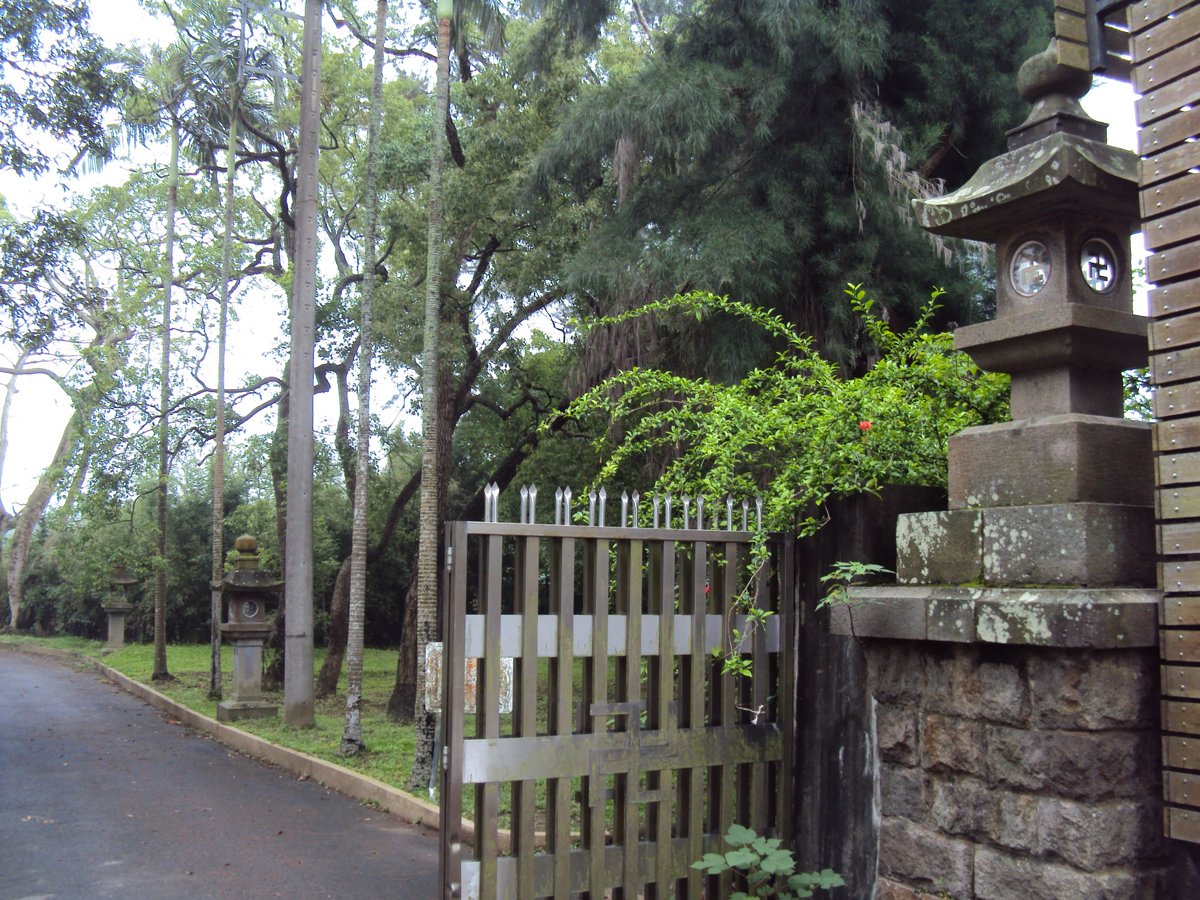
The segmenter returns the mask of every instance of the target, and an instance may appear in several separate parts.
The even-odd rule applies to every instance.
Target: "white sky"
[[[10,426],[10,445],[0,485],[0,495],[10,509],[19,509],[55,448],[71,410],[62,393],[45,378],[25,378],[15,398]],[[106,43],[165,43],[174,36],[165,19],[151,16],[133,0],[91,0],[92,28]],[[50,179],[21,179],[7,172],[0,172],[0,192],[18,217],[43,203],[55,203],[73,191],[84,191],[101,183],[118,184],[127,176],[127,169],[117,162],[100,174],[63,183]],[[1136,136],[1132,92],[1127,84],[1101,81],[1082,102],[1089,114],[1110,124],[1109,141],[1115,145],[1134,150]],[[246,319],[240,327],[231,329],[231,337],[249,338],[253,346],[231,347],[229,384],[238,381],[236,362],[240,357],[261,360],[261,346],[274,343],[281,332],[279,325],[284,310],[280,308],[263,322],[253,323]],[[335,397],[316,397],[317,420],[327,422],[336,418]],[[1135,238],[1135,260],[1143,255],[1139,234]],[[0,347],[0,356],[9,357]]]

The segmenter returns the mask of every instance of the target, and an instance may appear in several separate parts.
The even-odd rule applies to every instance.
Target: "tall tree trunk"
[[[341,563],[335,581],[331,599],[328,638],[324,661],[316,680],[315,697],[321,699],[335,695],[346,651],[349,624],[350,582],[351,558],[347,557]]]
[[[312,539],[313,461],[313,378],[317,239],[316,235],[322,0],[306,0],[305,9],[296,210],[296,254],[294,262],[287,480],[287,543],[285,581],[285,603],[284,720],[290,727],[311,728],[315,721],[313,656]]]
[[[168,502],[169,448],[170,361],[171,327],[171,296],[174,272],[175,221],[179,172],[179,153],[180,127],[177,119],[173,118],[170,142],[170,149],[163,278],[161,371],[159,433],[159,454],[156,521],[157,529],[157,556],[154,602],[154,644],[152,680],[159,681],[171,679],[167,668],[165,611],[167,582],[167,544],[166,537]]]
[[[387,0],[377,0],[374,57],[374,77],[371,102],[366,181],[365,267],[361,306],[361,353],[359,362],[356,470],[354,497],[347,647],[347,688],[345,726],[339,752],[343,755],[358,755],[364,748],[361,730],[361,698],[363,667],[366,567],[368,530],[368,491],[370,448],[370,400],[373,328],[373,309],[376,272],[378,207],[377,184],[379,134],[382,115],[382,98],[384,47],[386,36]]]
[[[269,463],[274,501],[277,545],[280,559],[280,570],[286,572],[287,495],[286,490],[287,438],[290,414],[290,394],[285,386],[277,407],[277,419],[269,454]],[[285,658],[286,598],[277,611],[267,647],[272,653],[264,669],[263,687],[268,690],[281,690],[283,686]],[[290,362],[285,368],[282,381],[286,387],[290,382]]]
[[[405,593],[402,615],[400,647],[397,658],[396,679],[387,704],[387,716],[390,721],[403,724],[412,723],[417,703],[416,610],[417,574],[414,569]]]
[[[218,338],[217,400],[215,419],[214,450],[212,465],[212,587],[210,609],[211,620],[210,641],[210,676],[208,696],[210,700],[220,700],[222,696],[221,677],[221,642],[220,625],[222,609],[222,595],[219,585],[224,575],[224,510],[225,452],[226,352],[230,281],[232,274],[232,241],[234,185],[241,83],[236,83],[231,87],[229,135],[226,158],[226,176],[224,190],[224,228],[222,254],[222,273]]]
[[[437,625],[439,498],[438,457],[440,424],[438,398],[441,265],[443,236],[443,183],[445,122],[449,107],[449,76],[450,22],[453,12],[453,0],[438,0],[438,53],[435,106],[432,127],[428,210],[429,214],[422,370],[423,443],[422,448],[422,479],[419,518],[418,577],[416,617],[416,696],[414,700],[414,718],[417,724],[417,745],[409,787],[415,791],[427,789],[432,763],[434,736],[434,719],[423,705],[425,644],[436,638]]]

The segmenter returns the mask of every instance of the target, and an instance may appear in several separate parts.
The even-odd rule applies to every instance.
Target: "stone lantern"
[[[1137,157],[1105,143],[1106,126],[1087,117],[1077,101],[1090,87],[1090,73],[1058,65],[1053,46],[1024,64],[1017,80],[1023,98],[1034,106],[1027,120],[1010,133],[1009,151],[985,164],[960,191],[915,204],[919,223],[933,232],[996,244],[996,318],[955,331],[955,344],[985,370],[1010,373],[1012,422],[968,429],[950,439],[949,457],[950,511],[942,516],[946,553],[935,552],[928,540],[907,543],[910,554],[901,549],[902,581],[925,584],[974,582],[994,585],[1151,586],[1155,583],[1150,425],[1123,419],[1122,370],[1147,365],[1146,318],[1133,313],[1129,235],[1138,225]]]
[[[137,583],[138,579],[131,576],[122,564],[114,568],[109,580],[110,588],[109,595],[102,605],[108,617],[107,649],[111,651],[121,649],[124,645],[125,618],[133,606],[127,601],[127,586]]]
[[[265,701],[262,692],[263,648],[273,626],[267,621],[267,606],[282,590],[282,583],[260,568],[256,538],[241,535],[235,542],[237,553],[233,571],[229,573],[215,587],[222,591],[224,620],[219,629],[223,637],[233,648],[232,692],[230,698],[218,703],[217,716],[219,721],[272,717],[278,714],[278,706]]]

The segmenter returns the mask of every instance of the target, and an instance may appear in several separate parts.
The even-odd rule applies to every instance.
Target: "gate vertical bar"
[[[750,686],[750,707],[754,722],[765,721],[769,684],[769,657],[767,653],[767,636],[764,623],[763,627],[756,628],[753,633],[752,646],[752,674]],[[766,835],[769,821],[768,771],[771,765],[767,762],[755,762],[750,767],[750,789],[748,793],[750,827],[761,835]],[[761,610],[768,607],[768,560],[763,560],[761,567],[754,572],[752,584],[746,586],[754,599],[754,606]]]
[[[711,830],[723,837],[736,819],[738,765],[726,763],[714,768],[710,781],[710,794]],[[738,567],[740,563],[739,544],[728,540],[723,546],[723,566],[719,586],[714,571],[713,585],[722,622],[734,621],[736,611]],[[711,667],[713,678],[710,688],[711,723],[728,727],[737,723],[736,685],[732,677],[723,674],[721,663],[715,661]],[[729,871],[719,876],[719,896],[726,896],[730,893],[732,880]]]
[[[782,534],[779,555],[777,614],[780,618],[780,648],[777,658],[777,701],[774,719],[781,725],[783,750],[779,768],[777,798],[777,832],[787,846],[791,846],[793,835],[793,818],[789,809],[793,794],[793,767],[795,763],[795,695],[798,673],[796,653],[797,646],[796,541],[794,534]]]
[[[447,602],[443,603],[444,617],[442,633],[446,637],[443,652],[442,679],[443,683],[442,712],[445,729],[445,742],[441,780],[441,817],[440,826],[443,836],[440,851],[441,882],[446,900],[462,897],[462,766],[464,730],[464,668],[453,662],[462,657],[465,634],[466,600],[467,541],[465,524],[460,522],[446,525],[447,576],[446,580]]]
[[[501,611],[502,542],[498,535],[490,535],[484,540],[483,576],[484,652],[479,664],[476,698],[477,736],[487,739],[499,739]],[[499,785],[493,782],[484,782],[476,788],[477,829],[476,841],[480,858],[480,896],[489,900],[497,896],[497,871],[499,812]]]
[[[574,629],[575,541],[571,537],[551,541],[550,591],[552,611],[557,614],[556,655],[550,666],[551,688],[549,702],[549,734],[570,736],[573,729],[573,684],[574,666],[573,637]],[[559,897],[570,895],[570,862],[573,795],[571,778],[564,777],[550,781],[547,789],[549,812],[547,829],[552,841],[550,845],[554,856],[554,896]]]
[[[518,610],[521,616],[521,654],[514,674],[517,685],[517,703],[514,711],[519,737],[535,738],[537,731],[538,659],[537,649],[539,540],[535,537],[517,538],[517,588]],[[517,897],[534,897],[535,809],[536,781],[528,780],[514,785],[512,802],[514,848],[518,856],[517,881]]]
[[[657,655],[652,658],[649,668],[649,686],[650,690],[648,728],[662,733],[662,739],[669,744],[676,736],[674,657],[676,552],[674,541],[666,541],[657,555],[658,565],[652,568],[651,604],[650,611],[659,617],[659,639]],[[671,776],[659,770],[647,774],[647,791],[658,798],[648,809],[647,830],[655,845],[654,888],[647,892],[647,900],[667,900],[671,895],[671,873],[675,870],[672,837],[672,807]]]
[[[705,724],[706,678],[709,657],[706,636],[708,565],[707,543],[698,541],[694,544],[690,568],[684,571],[686,575],[681,593],[685,612],[690,615],[690,651],[683,668],[683,695],[681,699],[682,727],[689,729],[702,729]],[[692,862],[701,858],[705,816],[704,796],[708,772],[703,768],[693,766],[680,771],[678,779],[678,816],[688,842],[688,857]],[[689,900],[700,900],[705,877],[697,870],[690,869],[686,881],[686,894]],[[664,573],[660,581],[670,593],[663,603],[673,600],[674,576],[669,580]],[[662,553],[663,566],[674,567],[675,553],[672,544],[669,557],[665,548]]]
[[[585,732],[602,734],[608,730],[606,706],[608,685],[608,618],[609,606],[608,583],[610,560],[608,539],[588,538],[586,546],[585,607],[592,614],[592,638],[591,655],[585,666],[584,702],[581,711],[584,716]],[[607,776],[594,770],[584,781],[584,798],[587,808],[585,823],[585,844],[589,850],[589,900],[603,900],[606,883],[606,840]]]
[[[631,736],[630,751],[637,753],[641,727],[641,617],[643,600],[641,566],[642,544],[640,540],[621,541],[617,549],[617,609],[626,616],[626,655],[618,663],[621,700],[625,704],[624,731]],[[616,843],[625,847],[621,888],[613,896],[622,900],[636,900],[641,890],[638,860],[640,771],[635,764],[629,772],[615,779],[621,788],[615,797],[614,811],[618,819],[616,827]]]

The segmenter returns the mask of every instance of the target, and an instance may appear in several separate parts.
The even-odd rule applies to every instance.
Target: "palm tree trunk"
[[[224,190],[224,227],[222,257],[222,274],[218,338],[217,398],[212,469],[212,575],[210,647],[210,679],[208,695],[210,700],[220,700],[222,696],[221,677],[221,645],[220,624],[222,609],[222,595],[219,586],[224,573],[223,511],[225,471],[225,453],[226,351],[230,280],[232,275],[232,237],[234,188],[240,84],[235,83],[231,88],[229,136],[226,159],[226,176]]]
[[[290,405],[287,464],[287,510],[285,570],[285,601],[284,720],[290,727],[307,728],[315,725],[313,647],[313,553],[312,530],[313,494],[313,380],[317,239],[316,235],[322,7],[320,0],[306,0],[305,7],[302,71],[300,139],[297,156],[296,233],[292,303],[292,345],[289,383]]]
[[[438,54],[435,105],[432,127],[428,208],[429,214],[422,370],[422,478],[419,514],[418,582],[416,617],[416,693],[414,711],[418,740],[409,787],[414,791],[427,789],[432,763],[434,735],[434,718],[424,707],[424,665],[425,645],[437,636],[438,551],[438,455],[439,409],[438,396],[441,263],[443,236],[443,182],[445,123],[449,107],[449,76],[450,22],[453,12],[453,0],[438,0]]]
[[[361,352],[359,362],[356,467],[353,513],[347,645],[347,691],[345,726],[339,752],[343,755],[356,755],[364,749],[361,731],[361,699],[363,659],[366,564],[368,532],[367,508],[369,468],[371,367],[373,352],[373,308],[376,273],[378,208],[377,186],[379,133],[381,124],[384,48],[386,37],[387,0],[377,0],[374,57],[374,76],[371,103],[365,191],[367,204],[364,243],[364,275],[361,306]]]
[[[158,681],[172,678],[167,669],[165,624],[168,488],[169,456],[169,433],[171,314],[171,296],[174,268],[175,221],[179,172],[179,152],[180,128],[177,120],[173,120],[171,130],[163,278],[162,333],[159,438],[159,456],[157,502],[157,556],[154,603],[154,646],[152,680]]]

